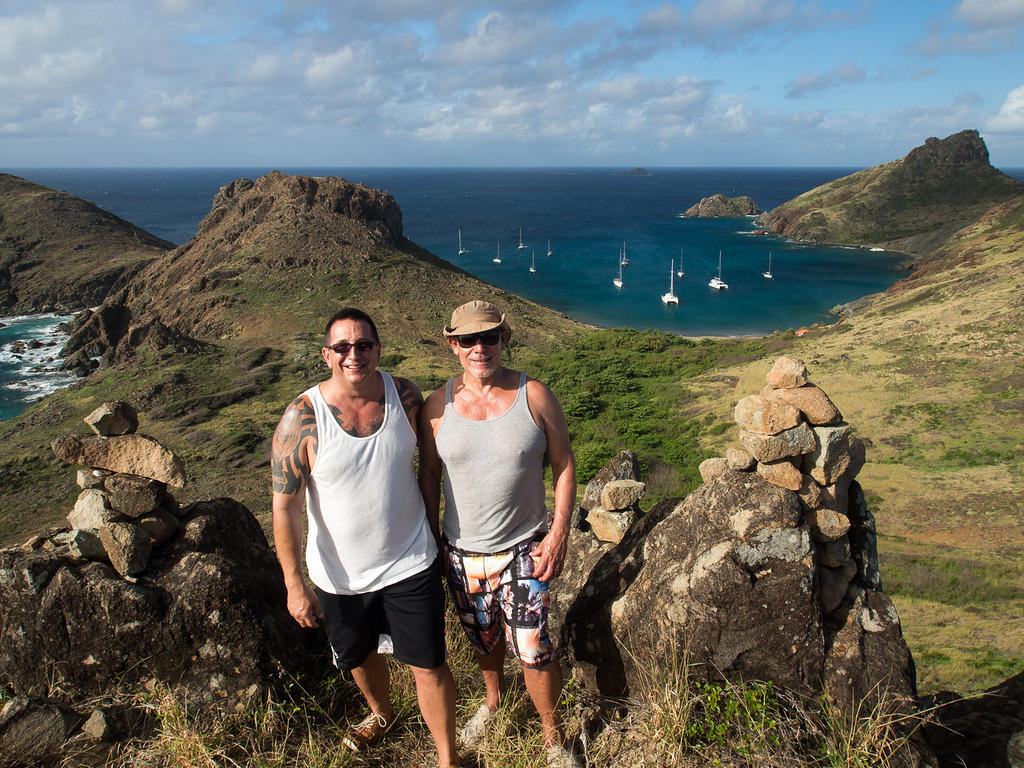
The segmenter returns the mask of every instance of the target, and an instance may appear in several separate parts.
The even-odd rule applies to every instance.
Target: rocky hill
[[[101,305],[79,315],[66,350],[70,367],[87,376],[78,387],[57,393],[0,429],[5,448],[0,460],[5,506],[0,512],[0,541],[11,540],[38,527],[72,492],[48,456],[39,450],[61,427],[95,406],[94,400],[129,398],[141,409],[146,431],[173,446],[199,470],[186,501],[223,494],[243,501],[261,515],[266,512],[269,439],[284,407],[302,390],[325,375],[320,350],[324,321],[346,303],[362,307],[376,319],[384,347],[382,368],[410,377],[427,390],[453,373],[454,360],[440,333],[455,305],[475,297],[490,300],[508,313],[515,340],[536,350],[566,343],[584,328],[558,313],[491,286],[413,244],[402,235],[402,214],[391,195],[334,177],[316,178],[272,173],[257,180],[239,179],[222,187],[192,241],[142,262],[114,283]]]
[[[773,233],[812,242],[880,247],[910,255],[915,264],[920,264],[956,232],[973,223],[993,207],[1024,195],[1024,185],[990,166],[987,148],[976,130],[966,130],[941,140],[932,137],[903,158],[844,177],[809,191],[761,216],[758,222]]]
[[[68,193],[47,188],[9,174],[0,174],[0,314],[77,310],[97,304],[149,262],[175,246],[102,209]]]
[[[708,218],[731,218],[763,213],[751,197],[745,195],[731,198],[727,197],[723,194],[719,193],[704,198],[692,206],[683,215],[687,217]]]

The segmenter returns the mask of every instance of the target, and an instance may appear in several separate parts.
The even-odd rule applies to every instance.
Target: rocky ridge
[[[750,215],[762,214],[762,212],[751,197],[745,195],[731,198],[727,197],[723,194],[719,193],[702,199],[688,209],[683,215],[687,217],[706,218],[732,218]]]
[[[757,222],[772,233],[810,242],[879,247],[911,256],[913,265],[920,266],[958,231],[974,223],[994,206],[1024,194],[1023,184],[991,167],[987,149],[977,130],[966,130],[942,139],[930,138],[903,158],[864,170],[813,189],[762,215]]]

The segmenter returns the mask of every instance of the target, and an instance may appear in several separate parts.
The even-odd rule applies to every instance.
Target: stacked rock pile
[[[104,403],[83,419],[96,434],[64,436],[52,442],[52,450],[61,460],[84,467],[77,472],[77,483],[82,489],[73,509],[67,517],[72,530],[58,533],[50,539],[56,545],[66,544],[74,556],[97,560],[108,560],[122,577],[132,579],[145,571],[153,548],[171,539],[179,528],[178,505],[166,486],[185,487],[186,479],[183,464],[175,454],[150,437],[137,434],[138,418],[135,409],[126,402]],[[29,542],[33,548],[42,542]]]
[[[767,376],[767,384],[759,393],[739,400],[734,412],[742,447],[728,447],[725,457],[708,459],[699,466],[704,483],[709,483],[728,469],[755,472],[770,484],[798,493],[804,520],[813,537],[818,580],[818,595],[822,613],[841,620],[845,616],[848,591],[852,600],[862,587],[880,590],[874,524],[855,478],[865,462],[864,442],[852,435],[852,429],[824,391],[810,382],[804,362],[788,357],[778,357]]]

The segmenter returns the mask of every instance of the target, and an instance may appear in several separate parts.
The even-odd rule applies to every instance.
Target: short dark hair
[[[351,320],[362,321],[368,324],[371,330],[373,341],[379,345],[380,341],[377,329],[375,324],[368,314],[358,308],[350,307],[344,307],[335,313],[326,324],[324,334],[324,345],[328,345],[331,327],[337,322],[345,320]]]

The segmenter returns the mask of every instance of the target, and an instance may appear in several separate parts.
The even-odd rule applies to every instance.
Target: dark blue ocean
[[[688,335],[748,335],[798,327],[829,319],[832,306],[884,289],[904,275],[900,256],[863,249],[813,247],[770,236],[753,236],[753,219],[684,219],[679,215],[701,198],[716,193],[751,196],[764,211],[814,187],[857,170],[856,168],[806,168],[650,169],[650,175],[630,175],[613,168],[480,169],[281,168],[282,172],[340,176],[391,192],[402,209],[405,235],[421,246],[496,285],[584,321],[606,327],[656,328]],[[242,176],[255,179],[271,168],[229,168],[225,169],[13,169],[11,173],[82,197],[178,245],[192,238],[220,186]],[[678,306],[665,306],[659,297],[669,289],[670,261],[681,259],[684,276],[673,279]],[[721,293],[708,288],[708,280],[717,273],[719,250],[722,254],[722,278],[730,287]],[[628,258],[621,289],[612,285],[623,244]],[[0,380],[0,419],[11,395]],[[458,232],[468,253],[458,255]],[[773,279],[763,278],[770,256]],[[502,262],[492,262],[500,247]],[[1024,170],[1012,174],[1024,180]]]

